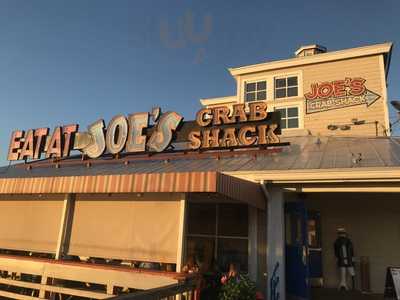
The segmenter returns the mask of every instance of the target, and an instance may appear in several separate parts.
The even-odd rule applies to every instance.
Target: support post
[[[47,285],[48,277],[43,274],[41,278],[41,285],[43,286]],[[46,294],[46,290],[43,288],[42,287],[39,291],[39,298],[45,298]]]
[[[248,217],[249,221],[249,230],[248,234],[249,238],[248,251],[248,259],[249,257],[248,264],[249,276],[254,282],[258,282],[257,273],[258,275],[258,244],[257,233],[258,215],[257,208],[249,205],[248,207],[249,211]]]
[[[66,194],[63,203],[63,207],[58,237],[57,244],[55,259],[58,260],[65,254],[67,250],[67,246],[69,242],[71,230],[75,195],[73,194]]]
[[[114,286],[110,283],[108,283],[106,287],[106,291],[107,295],[113,295]]]
[[[267,209],[267,272],[268,276],[267,293],[267,299],[275,300],[276,299],[286,299],[285,272],[285,225],[284,202],[283,188],[271,186],[267,187],[262,183],[268,196]]]
[[[185,227],[186,221],[186,194],[182,194],[182,196],[180,202],[180,207],[179,226],[178,245],[177,250],[176,271],[177,272],[181,272],[184,262],[185,252],[184,254],[185,248],[185,231],[186,225]]]

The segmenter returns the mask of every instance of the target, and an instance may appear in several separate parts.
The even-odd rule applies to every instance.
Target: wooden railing
[[[166,293],[165,287],[169,288],[171,293],[175,290],[178,294],[188,292],[192,289],[193,282],[186,274],[171,272],[145,270],[121,266],[98,265],[87,263],[63,261],[19,256],[0,255],[0,297],[28,300],[50,299],[54,295],[64,295],[82,297],[93,299],[104,299],[116,296],[124,290],[147,293],[147,290],[154,291],[160,288],[161,293]],[[162,299],[160,298],[142,298],[146,299]]]
[[[180,299],[191,300],[199,300],[196,294],[196,285],[194,279],[189,279],[184,282],[182,282],[163,287],[137,292],[121,295],[109,299],[111,300],[173,300]]]

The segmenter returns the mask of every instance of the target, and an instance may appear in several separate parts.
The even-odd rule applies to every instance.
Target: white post
[[[267,293],[267,299],[271,299],[271,291],[275,290],[279,295],[279,299],[286,299],[285,274],[285,225],[284,202],[283,190],[280,187],[267,187],[269,198],[267,204],[267,270],[268,276]],[[279,282],[277,284],[271,283],[271,279],[276,282]]]
[[[258,224],[257,215],[257,208],[256,208],[252,206],[248,206],[249,210],[248,216],[249,222],[249,230],[248,234],[249,238],[248,251],[248,265],[249,275],[251,279],[255,282],[259,281],[258,280],[257,276],[258,272],[258,251],[257,242],[258,244],[257,235],[257,222]]]
[[[69,240],[70,230],[70,223],[72,216],[72,210],[74,198],[74,194],[65,194],[65,197],[63,201],[63,208],[61,217],[58,237],[57,244],[55,259],[57,260],[61,258],[64,253],[66,240]]]
[[[184,257],[185,245],[185,231],[186,209],[186,195],[182,193],[182,197],[180,201],[180,210],[179,225],[179,229],[177,253],[176,268],[176,272],[181,272],[184,263],[183,261]]]

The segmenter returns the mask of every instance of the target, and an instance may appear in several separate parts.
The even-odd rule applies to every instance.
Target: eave
[[[295,67],[318,63],[322,63],[340,60],[349,59],[373,55],[386,54],[390,55],[393,44],[392,42],[385,43],[361,47],[342,50],[318,54],[310,56],[298,57],[288,59],[244,66],[233,68],[228,68],[231,75],[235,77],[240,75],[286,68]],[[387,64],[387,69],[390,67]]]

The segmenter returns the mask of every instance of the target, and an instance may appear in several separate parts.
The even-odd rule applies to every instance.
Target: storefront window
[[[199,268],[201,272],[205,273],[208,272],[212,272],[214,268],[215,244],[215,239],[211,237],[199,237],[189,236],[187,239],[187,258],[191,258],[196,264]]]
[[[189,220],[196,220],[196,222],[188,222],[188,233],[191,234],[216,235],[216,209],[215,204],[201,203],[190,203],[188,210]]]
[[[188,208],[187,227],[188,225],[186,259],[191,258],[195,258],[202,272],[208,272],[212,270],[226,271],[230,263],[235,263],[240,265],[241,270],[246,272],[248,268],[248,209],[247,205],[226,203],[222,204],[196,203],[189,203]]]
[[[248,233],[248,207],[241,204],[220,204],[218,208],[218,234],[225,236],[241,236],[247,237]]]
[[[218,240],[218,263],[222,269],[229,265],[229,263],[233,262],[237,263],[240,267],[240,271],[247,271],[248,267],[248,239],[220,238]]]

